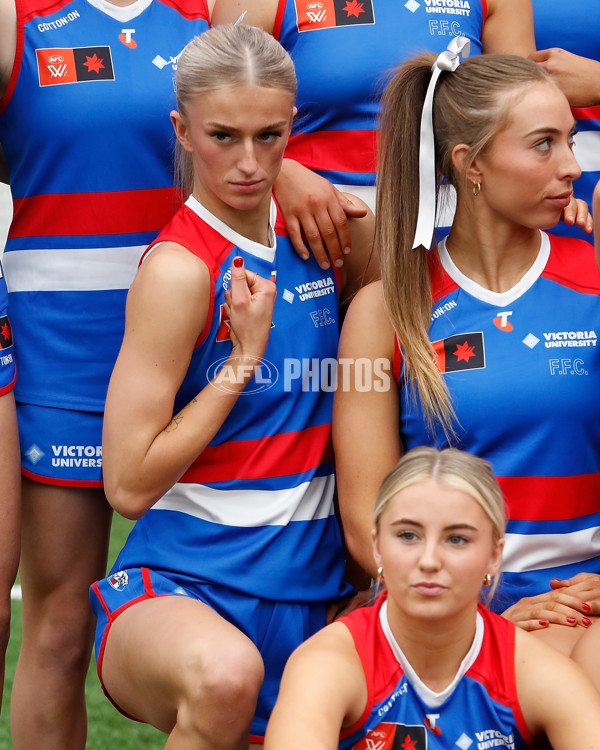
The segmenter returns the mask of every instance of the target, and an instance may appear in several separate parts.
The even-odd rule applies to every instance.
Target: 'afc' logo
[[[306,15],[311,23],[319,23],[325,20],[327,15],[327,11],[320,2],[315,2],[307,5]]]

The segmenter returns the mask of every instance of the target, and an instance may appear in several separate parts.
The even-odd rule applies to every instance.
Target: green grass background
[[[92,659],[86,682],[86,696],[88,711],[88,738],[86,750],[158,750],[164,747],[166,735],[146,725],[126,719],[115,709],[102,692],[96,672],[95,660]],[[11,636],[7,653],[4,694],[0,719],[0,750],[11,750],[9,711],[10,693],[21,640],[21,601],[13,601],[12,606]],[[109,566],[113,562],[132,526],[132,522],[114,514],[109,557]]]

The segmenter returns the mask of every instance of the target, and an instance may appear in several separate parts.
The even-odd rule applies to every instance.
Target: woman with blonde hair
[[[334,406],[334,441],[341,511],[349,550],[373,577],[376,569],[370,542],[370,517],[379,483],[405,450],[420,445],[455,446],[489,460],[510,508],[503,578],[492,606],[527,630],[533,630],[567,652],[600,612],[600,410],[596,396],[600,383],[600,350],[596,347],[600,321],[600,276],[590,243],[547,234],[571,199],[580,170],[573,151],[574,121],[566,99],[549,75],[532,61],[511,55],[484,55],[460,61],[466,45],[458,38],[442,56],[422,55],[400,67],[383,98],[376,231],[383,280],[359,292],[346,317],[340,344],[340,361],[351,363],[359,357],[384,374],[369,388],[356,388],[352,365],[346,365],[347,387],[338,389]],[[457,207],[449,236],[429,252],[442,179],[456,187]]]
[[[294,750],[307,747],[325,750],[360,748],[430,750],[476,747],[527,748],[545,734],[555,750],[600,747],[600,695],[579,668],[570,660],[480,604],[479,594],[499,572],[504,541],[503,496],[487,462],[462,451],[423,447],[410,450],[386,477],[377,496],[372,532],[374,556],[386,588],[371,607],[359,609],[316,634],[292,655],[284,673],[280,694],[267,731],[265,750]],[[569,684],[569,691],[557,690],[560,684]]]
[[[333,470],[329,447],[332,392],[319,378],[335,373],[339,303],[358,288],[370,256],[370,224],[362,220],[354,225],[359,252],[342,273],[322,270],[314,259],[305,263],[293,250],[272,194],[295,112],[296,78],[290,57],[272,37],[256,27],[226,25],[208,31],[188,44],[179,59],[176,82],[178,110],[170,114],[180,149],[180,169],[190,196],[146,254],[128,295],[124,341],[109,385],[103,440],[105,488],[112,507],[137,522],[108,577],[92,585],[91,598],[98,620],[95,642],[99,676],[108,695],[121,711],[169,733],[167,748],[218,748],[239,750],[262,738],[287,656],[301,642],[323,625],[353,591],[344,580],[344,557],[333,502]]]

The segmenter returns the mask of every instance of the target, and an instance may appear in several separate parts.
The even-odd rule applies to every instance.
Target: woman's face
[[[184,148],[192,154],[194,169],[194,195],[205,207],[220,217],[226,216],[231,209],[238,211],[250,211],[268,206],[273,184],[280,170],[283,154],[289,135],[294,112],[292,95],[284,89],[244,85],[228,86],[203,93],[188,103],[185,119],[178,113],[171,113],[176,133]]]
[[[418,619],[432,619],[446,618],[475,606],[486,574],[495,575],[501,563],[502,544],[494,541],[492,523],[478,502],[465,492],[442,485],[432,480],[426,480],[414,484],[398,492],[389,502],[380,518],[378,531],[374,538],[375,558],[382,567],[391,604],[405,614]]]
[[[506,222],[537,229],[552,227],[557,223],[573,192],[572,183],[581,173],[573,152],[573,138],[574,120],[565,96],[550,82],[538,82],[506,97],[506,104],[510,109],[509,125],[495,137],[489,149],[477,158],[474,165],[482,174],[473,181],[481,183],[481,191],[476,200],[480,208],[485,207],[490,215],[484,215],[484,220]]]

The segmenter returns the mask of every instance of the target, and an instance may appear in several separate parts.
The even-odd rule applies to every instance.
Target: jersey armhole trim
[[[341,622],[349,631],[353,639],[355,648],[362,666],[367,686],[367,699],[365,707],[360,717],[353,723],[340,731],[340,739],[344,739],[350,736],[359,730],[366,722],[369,717],[374,705],[373,691],[373,687],[365,672],[365,666],[362,658],[357,646],[357,642],[354,636],[353,628],[346,622]]]
[[[275,17],[273,29],[273,36],[277,41],[281,41],[280,40],[281,29],[285,12],[286,4],[286,0],[278,0],[278,5]]]
[[[16,21],[17,29],[15,55],[11,72],[6,91],[0,101],[0,117],[10,102],[16,86],[21,67],[24,47],[24,11],[23,4],[24,0],[16,0],[15,6],[16,8]]]

